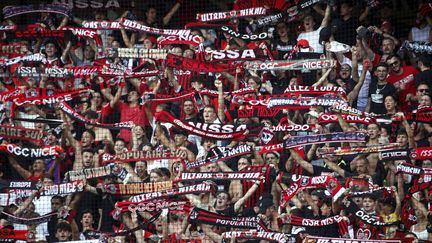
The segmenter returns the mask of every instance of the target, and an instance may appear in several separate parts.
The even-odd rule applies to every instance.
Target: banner
[[[3,18],[7,19],[18,15],[33,13],[48,13],[59,14],[68,17],[72,18],[71,10],[67,5],[61,4],[29,4],[31,5],[26,4],[28,5],[14,6],[7,6],[3,8]]]
[[[285,61],[287,60],[273,61],[253,61],[244,63],[244,68],[246,69],[258,71],[267,70],[319,70],[325,68],[331,68],[336,65],[335,60],[329,59],[306,59],[302,60],[291,60]]]
[[[8,125],[0,125],[0,137],[11,139],[30,141],[34,142],[39,143],[41,142],[44,135],[42,131],[38,129],[32,129],[21,127],[15,127]]]
[[[196,19],[201,22],[209,22],[214,21],[227,20],[233,18],[254,17],[261,16],[265,16],[267,11],[267,9],[262,7],[256,7],[258,8],[254,8],[242,9],[238,11],[234,10],[225,12],[207,13],[197,13]]]

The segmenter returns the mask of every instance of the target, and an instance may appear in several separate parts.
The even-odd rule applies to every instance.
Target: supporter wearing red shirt
[[[123,79],[117,92],[113,100],[103,108],[103,114],[110,114],[115,107],[120,113],[120,122],[127,122],[131,121],[136,125],[149,126],[149,122],[145,113],[145,108],[139,104],[139,95],[137,91],[134,90],[128,91],[127,102],[119,101],[122,92],[124,87],[124,79]],[[118,137],[122,139],[126,142],[129,143],[132,137],[130,129],[120,129],[120,133],[119,133]]]
[[[395,86],[399,93],[399,98],[400,110],[405,112],[408,111],[411,102],[415,96],[416,92],[415,76],[417,75],[418,71],[414,67],[410,66],[402,66],[402,63],[400,57],[396,55],[390,55],[387,60],[387,64],[391,67],[391,71],[387,79],[389,83]]]

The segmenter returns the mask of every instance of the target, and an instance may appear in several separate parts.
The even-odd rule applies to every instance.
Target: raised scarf
[[[163,36],[158,38],[158,48],[160,48],[165,45],[182,44],[188,45],[199,46],[201,43],[202,45],[202,40],[200,36],[198,35],[178,36],[172,35],[174,36]]]
[[[112,175],[112,169],[111,171],[112,166],[108,165],[105,166],[92,168],[88,168],[74,171],[70,171],[66,172],[65,177],[65,181],[72,181],[83,180],[88,179],[101,177],[108,176]]]
[[[264,40],[272,38],[272,35],[266,32],[264,32],[256,34],[251,34],[241,33],[237,32],[230,27],[226,25],[220,27],[220,30],[236,38],[241,39],[245,41],[257,41]]]
[[[58,156],[58,155],[63,153],[64,151],[62,147],[55,145],[57,146],[46,146],[39,148],[33,148],[21,147],[17,145],[10,143],[4,143],[0,145],[0,151],[3,151],[8,153],[8,154],[23,158],[51,158],[54,156]]]
[[[182,70],[188,70],[198,72],[223,72],[232,71],[236,69],[236,65],[226,64],[218,64],[202,62],[198,60],[187,58],[181,56],[177,56],[172,54],[168,54],[166,58],[166,66],[171,67]]]
[[[72,118],[85,124],[87,124],[99,127],[110,129],[132,128],[133,124],[132,122],[121,122],[109,124],[101,123],[96,121],[92,121],[84,117],[80,114],[74,110],[65,102],[61,102],[59,105],[60,109],[67,115]]]
[[[334,176],[318,176],[314,177],[304,176],[292,175],[290,179],[288,179],[291,183],[286,190],[282,191],[282,195],[280,205],[282,208],[285,207],[289,200],[296,194],[300,191],[304,189],[315,188],[324,188],[329,191],[332,196],[333,201],[335,201],[345,192],[345,188],[343,188]],[[288,181],[283,182],[287,183]]]
[[[3,8],[3,18],[7,19],[8,18],[19,15],[31,13],[48,13],[59,14],[67,17],[71,17],[72,15],[72,11],[67,4],[47,4],[41,3],[43,4],[32,4],[28,5],[12,6],[7,6]]]
[[[243,140],[245,137],[246,125],[235,127],[234,125],[212,124],[193,123],[193,122],[186,123],[181,120],[174,117],[169,113],[165,111],[161,111],[155,115],[156,119],[161,122],[167,122],[172,124],[179,128],[200,136],[214,139],[219,140]]]
[[[19,140],[30,141],[34,142],[39,143],[41,142],[44,135],[42,131],[37,129],[32,129],[23,127],[19,127],[7,125],[0,125],[0,137],[6,138],[9,139],[14,139]]]
[[[137,202],[117,202],[115,206],[116,206],[116,210],[120,213],[129,212],[135,213],[133,212],[152,212],[161,210],[165,208],[168,208],[170,212],[185,212],[189,213],[191,208],[192,208],[191,203],[187,200],[176,200],[160,199],[158,200],[150,201],[135,203]]]
[[[267,9],[263,7],[258,7],[254,8],[242,9],[238,11],[235,10],[223,12],[207,13],[197,13],[196,18],[198,21],[203,22],[208,22],[226,20],[233,18],[253,17],[262,16],[266,15]]]
[[[3,54],[19,54],[19,55],[27,53],[26,52],[27,48],[25,45],[19,44],[11,44],[9,45],[0,45],[0,53]]]
[[[402,241],[398,240],[365,240],[361,239],[361,240],[352,239],[336,238],[320,237],[316,236],[312,236],[308,235],[306,238],[306,242],[323,243],[370,243],[402,243]]]
[[[250,145],[244,144],[243,145],[239,145],[233,148],[219,147],[215,147],[210,150],[207,156],[203,159],[198,160],[194,161],[185,161],[184,164],[187,170],[193,169],[194,168],[198,168],[209,164],[216,163],[220,161],[239,156],[253,153],[253,149]]]
[[[140,161],[156,160],[169,159],[173,159],[180,158],[176,156],[169,150],[165,150],[165,149],[161,151],[157,150],[148,151],[136,150],[129,150],[125,151],[120,154],[113,155],[109,154],[106,153],[101,156],[102,158],[102,163],[105,164],[113,162],[120,163]]]
[[[2,58],[0,61],[0,66],[4,67],[7,66],[8,66],[22,62],[39,62],[46,63],[47,61],[46,56],[40,53],[35,53],[37,54],[32,54],[24,56],[20,56],[10,59],[3,60]]]
[[[155,49],[135,48],[106,48],[105,51],[108,55],[108,57],[114,58],[118,57],[121,58],[147,58],[159,60],[160,59],[165,59],[167,54],[168,54],[168,51],[164,49]]]
[[[290,60],[268,61],[254,61],[248,62],[244,64],[244,68],[246,69],[258,71],[267,70],[319,70],[325,68],[330,68],[335,65],[335,61],[330,59],[306,59],[302,60]]]
[[[367,137],[367,133],[363,132],[334,132],[336,133],[322,134],[318,134],[302,136],[293,136],[284,141],[284,148],[290,148],[312,144],[330,143],[335,142],[366,142]]]
[[[175,188],[169,191],[161,192],[154,192],[146,193],[134,196],[131,198],[131,202],[143,202],[151,200],[169,197],[177,195],[183,195],[193,193],[214,193],[215,191],[215,185],[211,184],[205,182],[203,183],[188,186],[178,187],[180,188]]]
[[[408,51],[420,54],[424,53],[427,54],[431,55],[432,53],[432,45],[430,42],[416,41],[405,41],[402,45],[401,49],[402,48],[408,50]]]
[[[25,94],[20,90],[22,89],[15,89],[11,91],[1,92],[0,93],[0,101],[3,102],[14,100],[14,99],[22,97]]]
[[[211,61],[230,61],[249,60],[253,60],[266,58],[265,57],[264,53],[261,49],[257,48],[255,49],[233,50],[210,50],[206,51],[206,53],[210,58]]]
[[[318,152],[325,157],[330,156],[336,156],[351,155],[356,154],[373,153],[387,151],[396,148],[401,145],[397,143],[393,143],[391,144],[380,144],[370,145],[355,147],[332,147],[318,148]]]
[[[335,224],[339,224],[338,225],[339,232],[341,236],[345,236],[348,232],[348,224],[347,219],[346,219],[342,216],[338,215],[323,219],[309,219],[300,217],[293,214],[291,214],[291,218],[289,222],[292,225],[310,227],[323,227]]]
[[[408,163],[401,163],[396,166],[396,173],[401,173],[413,175],[421,175],[425,174],[432,175],[432,169],[430,168],[424,168],[418,167]]]
[[[246,239],[253,240],[257,239],[264,240],[272,242],[285,243],[291,242],[290,239],[292,236],[289,234],[278,232],[252,231],[254,230],[250,231],[229,231],[222,233],[223,242],[228,243],[230,242],[230,239]]]
[[[392,224],[391,222],[390,224],[379,221],[376,216],[372,216],[367,214],[364,210],[359,208],[351,199],[344,199],[343,203],[348,213],[349,212],[350,213],[355,217],[360,220],[364,223],[370,225],[374,227],[382,227],[391,226]]]
[[[346,91],[342,88],[341,87],[323,86],[317,86],[319,87],[311,86],[293,85],[289,85],[284,91],[284,93],[288,93],[296,95],[306,94],[309,95],[315,95],[313,94],[320,95],[324,95],[328,93],[330,93],[346,95]]]
[[[138,194],[154,192],[167,191],[172,189],[173,185],[172,181],[164,181],[162,182],[157,182],[141,183],[119,184],[110,184],[104,185],[104,188],[105,192],[112,194],[121,195],[134,195]]]
[[[165,35],[169,36],[173,35],[178,36],[182,36],[186,37],[186,36],[190,35],[191,30],[181,29],[160,29],[147,26],[141,24],[136,21],[124,18],[120,19],[120,24],[125,27],[127,27],[131,29],[136,31],[159,35]]]
[[[375,123],[376,119],[369,117],[354,115],[341,114],[342,119],[346,122],[349,123],[355,123],[368,124]],[[328,113],[324,114],[321,114],[318,118],[318,123],[320,124],[335,123],[339,123],[338,118],[336,114]]]
[[[29,240],[33,238],[32,236],[34,235],[30,234],[29,234],[28,230],[22,230],[4,229],[0,229],[0,236],[2,239],[6,239],[21,240],[25,241]],[[8,241],[3,241],[6,242],[10,242]]]
[[[194,208],[191,212],[189,216],[189,222],[194,223],[201,223],[205,224],[221,226],[237,228],[242,228],[255,229],[259,231],[268,231],[268,230],[262,221],[258,216],[254,217],[232,217],[210,212],[199,208]]]
[[[181,172],[179,176],[179,182],[186,181],[198,181],[213,180],[211,181],[222,180],[226,181],[235,180],[260,180],[260,179],[263,175],[262,173],[258,172]]]
[[[34,225],[36,225],[47,222],[54,216],[56,216],[59,214],[56,212],[52,212],[38,217],[30,218],[26,218],[20,217],[4,212],[1,213],[7,216],[7,221],[14,224]]]
[[[87,93],[90,89],[86,88],[85,89],[81,89],[68,92],[65,92],[57,94],[46,96],[44,95],[35,97],[17,98],[13,100],[14,104],[14,105],[18,106],[29,105],[52,105],[63,102],[72,101],[74,98],[79,96],[84,93]]]

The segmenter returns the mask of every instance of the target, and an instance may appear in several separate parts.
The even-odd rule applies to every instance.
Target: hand
[[[216,79],[214,85],[215,83],[215,85],[218,90],[221,89],[222,89],[222,81],[218,79]]]

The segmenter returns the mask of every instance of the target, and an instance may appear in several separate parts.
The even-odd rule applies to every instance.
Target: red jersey
[[[410,66],[403,66],[403,71],[401,75],[398,75],[394,73],[390,73],[387,79],[390,84],[394,85],[399,92],[399,101],[398,101],[400,109],[405,112],[409,110],[410,102],[406,102],[406,98],[408,94],[412,94],[414,96],[416,95],[416,91],[415,76],[416,76],[418,72],[414,67]]]

